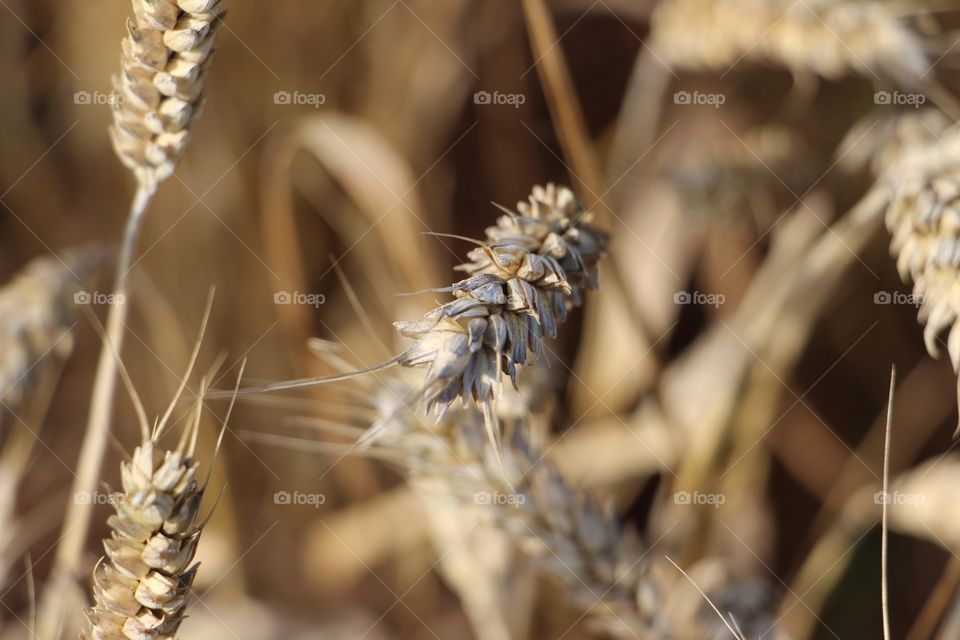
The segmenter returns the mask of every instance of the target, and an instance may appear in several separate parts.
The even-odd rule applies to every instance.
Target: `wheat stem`
[[[116,271],[113,299],[107,318],[106,338],[101,348],[85,433],[71,495],[91,494],[96,489],[110,432],[110,423],[117,376],[117,358],[122,348],[127,315],[128,276],[132,265],[134,252],[146,212],[155,190],[155,184],[149,181],[141,181],[135,194],[127,220]],[[68,583],[73,583],[79,576],[79,564],[91,520],[93,504],[72,499],[68,504],[63,526],[62,536],[55,557],[51,584],[45,592],[39,616],[38,636],[44,640],[55,638],[65,602],[57,593]]]
[[[889,528],[888,523],[888,497],[891,438],[891,434],[893,423],[893,415],[894,395],[896,387],[896,370],[893,366],[891,373],[884,447],[883,472],[882,482],[884,499],[882,503],[881,536],[881,602],[884,636],[884,640],[890,640],[888,567]]]

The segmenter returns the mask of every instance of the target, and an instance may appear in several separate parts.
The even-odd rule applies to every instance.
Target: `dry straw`
[[[810,72],[829,78],[835,78],[852,72],[874,77],[881,75],[900,81],[919,80],[929,67],[922,42],[882,3],[828,0],[669,0],[658,5],[652,20],[654,48],[662,61],[674,68],[684,69],[726,71],[743,60],[783,66],[795,72]]]
[[[470,261],[456,268],[469,274],[469,278],[437,291],[453,293],[455,299],[428,313],[423,321],[396,323],[401,334],[416,341],[399,358],[399,363],[409,367],[428,366],[422,394],[429,407],[445,410],[458,398],[477,403],[489,420],[493,417],[492,404],[502,389],[500,374],[505,372],[515,384],[518,367],[540,356],[544,339],[555,337],[570,308],[580,305],[584,291],[597,287],[597,263],[606,247],[606,236],[590,224],[592,218],[567,187],[535,187],[527,202],[518,203],[518,213],[507,211],[486,233],[486,241],[469,253]]]
[[[116,101],[111,136],[116,152],[125,165],[134,172],[142,183],[153,184],[170,176],[187,144],[191,125],[199,112],[203,95],[204,76],[213,48],[215,35],[223,11],[220,0],[134,0],[134,18],[128,22],[128,36],[123,42],[121,74],[114,79],[116,93],[122,98]]]

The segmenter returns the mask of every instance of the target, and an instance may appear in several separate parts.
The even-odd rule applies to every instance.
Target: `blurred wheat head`
[[[918,80],[928,69],[926,53],[918,36],[904,25],[884,3],[825,0],[794,2],[787,0],[668,0],[658,4],[652,18],[654,48],[665,63],[676,68],[700,70],[728,70],[742,60],[773,64],[799,72],[811,72],[827,78],[835,78],[851,72],[874,76],[878,72],[892,79],[907,82]]]
[[[88,272],[101,258],[99,250],[81,249],[56,257],[48,256],[34,259],[0,289],[0,344],[4,345],[0,358],[0,400],[8,411],[18,407],[37,379],[45,370],[44,361],[48,355],[53,360],[62,360],[71,352],[73,344],[72,331],[78,306],[75,294],[83,295],[81,288]],[[0,427],[5,423],[0,417]]]

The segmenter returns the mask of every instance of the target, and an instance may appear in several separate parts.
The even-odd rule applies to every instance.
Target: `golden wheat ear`
[[[204,523],[198,520],[199,509],[210,475],[201,484],[198,480],[195,453],[207,386],[206,379],[202,380],[192,415],[172,450],[163,450],[160,445],[165,426],[193,371],[212,306],[212,291],[203,316],[198,337],[185,372],[174,396],[164,415],[151,426],[129,373],[100,323],[93,317],[94,325],[115,359],[118,371],[134,406],[140,428],[141,442],[130,457],[121,464],[121,490],[110,495],[115,512],[106,522],[112,533],[104,542],[105,556],[94,570],[94,605],[87,613],[89,628],[82,631],[82,637],[94,640],[127,640],[131,638],[174,638],[185,614],[187,595],[199,566],[192,562]]]
[[[479,405],[487,416],[494,415],[491,406],[502,391],[501,374],[507,374],[515,385],[518,366],[532,362],[542,353],[544,340],[555,337],[569,310],[581,304],[584,291],[597,287],[597,264],[607,245],[607,236],[592,225],[592,217],[577,200],[570,189],[551,185],[535,187],[526,202],[518,203],[517,212],[507,212],[486,230],[486,240],[468,254],[470,261],[457,267],[469,277],[442,290],[453,294],[454,300],[438,307],[420,321],[395,323],[400,334],[415,341],[399,358],[399,365],[427,368],[422,395],[428,407],[443,412],[457,399]],[[490,439],[496,443],[497,437],[491,433]]]
[[[193,413],[173,450],[162,450],[159,444],[160,428],[150,431],[142,424],[143,439],[130,458],[121,465],[121,490],[111,495],[116,513],[107,520],[112,535],[104,541],[105,556],[94,570],[94,605],[88,612],[89,627],[81,636],[93,640],[127,640],[131,638],[174,638],[185,616],[188,595],[199,566],[193,562],[200,536],[206,521],[199,518],[200,505],[233,407],[231,403],[219,435],[206,477],[200,482],[195,455],[207,385],[203,379]],[[122,377],[129,385],[129,377],[121,367]],[[243,371],[243,364],[236,382],[239,387]]]
[[[90,628],[83,631],[83,637],[98,640],[123,640],[131,638],[174,638],[185,614],[188,593],[197,571],[197,564],[192,564],[202,528],[198,516],[204,488],[197,480],[197,464],[192,455],[202,411],[202,393],[193,417],[174,451],[162,451],[157,440],[146,437],[134,451],[132,457],[121,465],[122,489],[112,495],[115,512],[106,522],[112,533],[104,542],[105,557],[94,570],[94,606],[88,613]]]
[[[224,14],[220,0],[133,0],[134,16],[128,23],[128,34],[123,42],[120,75],[114,78],[115,91],[119,97],[114,106],[114,123],[110,131],[115,151],[125,165],[134,172],[142,184],[155,184],[171,175],[188,142],[190,129],[201,109],[206,69],[213,49],[215,34]]]

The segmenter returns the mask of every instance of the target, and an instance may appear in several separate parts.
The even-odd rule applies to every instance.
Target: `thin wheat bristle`
[[[191,439],[184,437],[174,451],[163,451],[157,446],[156,435],[146,438],[121,467],[122,491],[112,494],[116,513],[107,520],[112,535],[104,541],[105,556],[94,572],[95,605],[88,614],[90,625],[82,637],[94,640],[151,640],[173,638],[185,615],[186,599],[197,570],[197,565],[191,566],[202,528],[197,519],[204,488],[197,480],[197,464],[193,457],[193,440],[197,426],[195,422]]]
[[[606,246],[606,236],[591,225],[591,217],[577,201],[571,189],[550,185],[534,189],[527,202],[518,203],[519,214],[509,213],[498,218],[497,225],[486,229],[486,243],[470,252],[470,261],[456,268],[470,276],[441,291],[453,293],[455,299],[428,313],[423,321],[395,323],[402,335],[416,340],[399,358],[400,364],[410,367],[429,366],[423,388],[428,406],[446,410],[456,398],[477,403],[490,415],[492,402],[500,392],[500,373],[507,373],[515,383],[518,367],[541,354],[543,339],[555,337],[570,308],[580,305],[584,290],[597,287],[597,263]]]
[[[200,111],[203,97],[204,77],[223,10],[219,0],[133,0],[134,18],[128,22],[128,35],[123,42],[120,75],[113,79],[118,98],[114,105],[114,123],[110,131],[115,150],[122,161],[145,184],[155,184],[171,175],[188,142],[191,126]]]
[[[78,307],[73,296],[80,291],[80,280],[98,258],[99,252],[85,249],[66,254],[60,259],[49,257],[36,258],[15,275],[0,291],[0,400],[6,409],[13,409],[19,405],[37,378],[45,368],[40,361],[47,357],[62,360],[71,352],[73,343],[71,331]],[[4,425],[4,415],[0,412],[0,426]]]
[[[836,78],[849,73],[859,73],[870,76],[880,73],[897,80],[920,79],[929,67],[922,42],[881,3],[822,0],[795,2],[788,0],[670,0],[659,4],[652,18],[652,31],[658,58],[673,68],[681,69],[725,71],[743,60],[779,65],[796,72],[807,71],[828,78]]]

